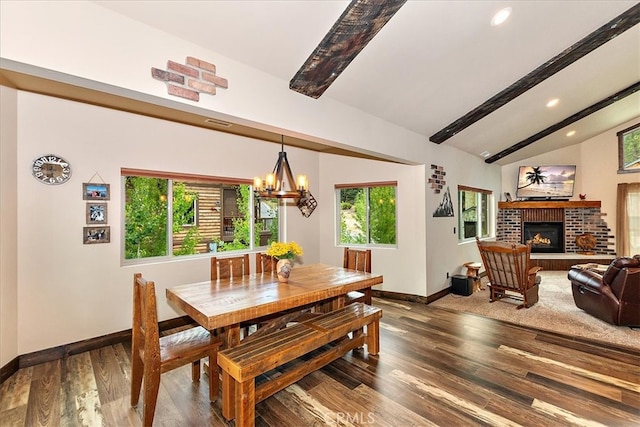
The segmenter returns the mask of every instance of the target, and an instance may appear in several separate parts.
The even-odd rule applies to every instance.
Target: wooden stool
[[[481,283],[479,273],[479,271],[482,266],[481,262],[468,262],[462,265],[467,268],[467,277],[471,277],[474,281],[473,290],[475,292],[479,290],[484,290],[484,287],[481,287]]]

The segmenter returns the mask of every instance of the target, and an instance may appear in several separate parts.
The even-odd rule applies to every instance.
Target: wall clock
[[[39,181],[45,184],[53,185],[62,184],[68,181],[71,176],[71,168],[70,163],[61,157],[53,154],[47,154],[39,157],[33,160],[31,166],[33,176]]]

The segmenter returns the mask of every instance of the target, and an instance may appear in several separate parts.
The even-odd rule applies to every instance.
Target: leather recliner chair
[[[632,258],[628,257],[621,257],[613,260],[603,275],[591,271],[574,268],[569,270],[568,277],[571,282],[574,300],[577,307],[598,318],[612,324],[622,326],[640,326],[640,255],[636,255]]]

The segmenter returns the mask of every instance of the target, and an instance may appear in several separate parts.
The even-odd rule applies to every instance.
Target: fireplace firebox
[[[564,253],[564,243],[563,222],[523,222],[522,238],[524,244],[531,244],[531,253]]]

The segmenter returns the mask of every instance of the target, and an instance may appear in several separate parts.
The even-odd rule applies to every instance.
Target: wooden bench
[[[382,316],[382,310],[362,303],[356,303],[259,337],[218,353],[218,363],[222,371],[223,403],[223,414],[226,419],[233,419],[235,406],[236,426],[253,426],[255,421],[255,404],[276,393],[345,354],[352,349],[359,348],[366,344],[368,352],[373,355],[379,354],[379,320]],[[285,364],[288,364],[283,373],[267,381],[256,386],[255,378]],[[297,363],[288,363],[312,352],[314,352],[310,358]]]

